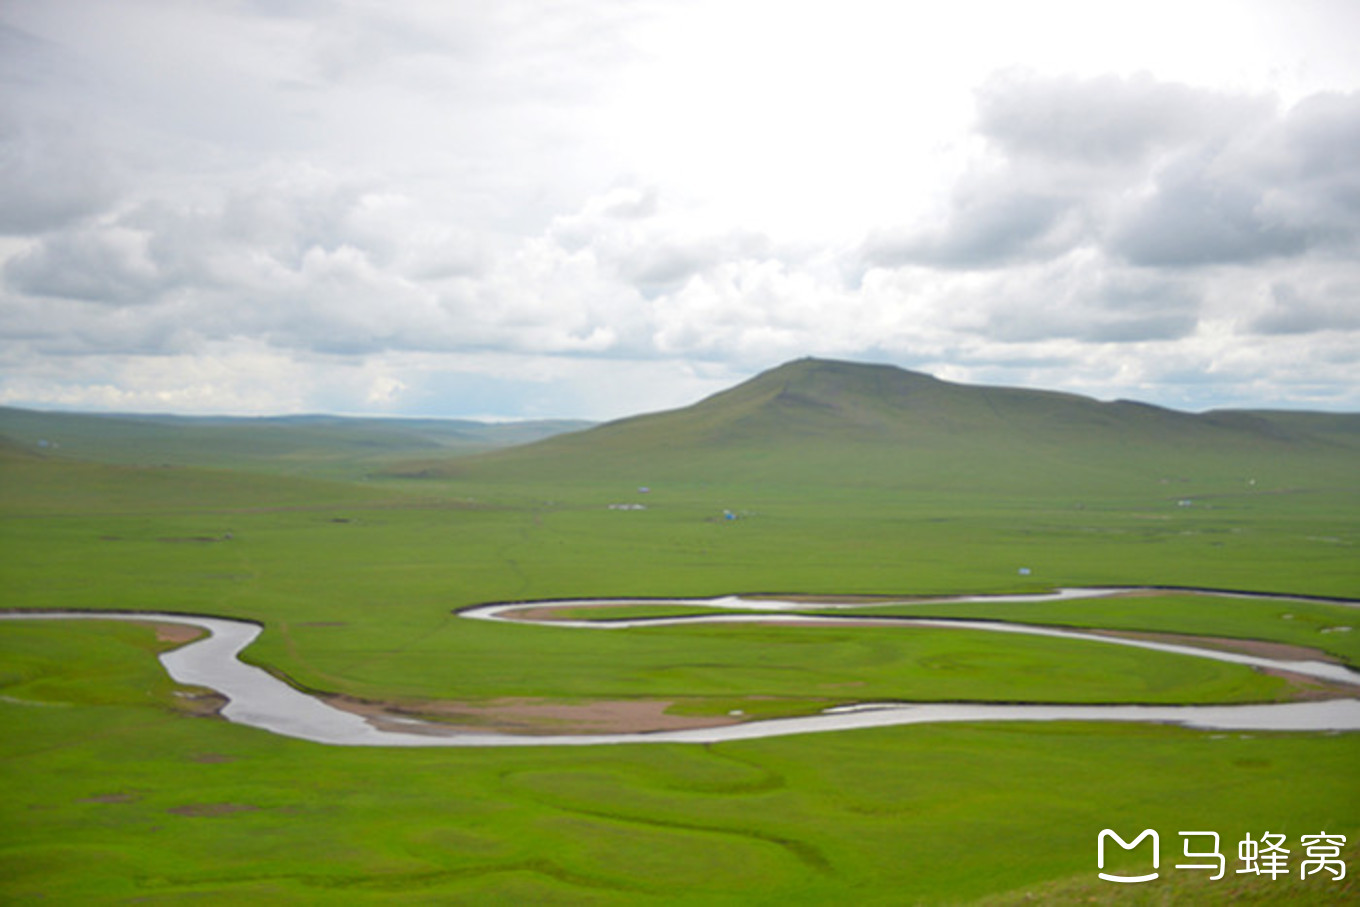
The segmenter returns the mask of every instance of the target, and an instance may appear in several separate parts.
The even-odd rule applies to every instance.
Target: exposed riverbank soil
[[[1211,649],[1280,660],[1303,661],[1317,661],[1335,664],[1345,664],[1342,660],[1320,649],[1282,643],[1246,639],[1167,633],[1099,629],[1075,628],[1082,632],[1096,635],[1118,637],[1182,645],[1198,648]]]
[[[633,733],[713,727],[738,723],[736,718],[721,716],[688,716],[667,713],[674,702],[665,700],[606,700],[582,703],[567,703],[538,699],[508,697],[474,703],[449,701],[384,702],[334,695],[323,698],[333,706],[362,716],[375,726],[385,730],[434,734],[477,732],[495,732],[538,735],[589,733],[594,734]],[[413,721],[429,721],[430,725],[418,725]]]
[[[206,635],[206,631],[199,627],[183,624],[161,623],[152,623],[151,626],[155,629],[157,641],[172,643],[176,645],[181,645],[192,641]]]

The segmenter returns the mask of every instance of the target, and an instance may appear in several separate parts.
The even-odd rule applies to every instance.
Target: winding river
[[[1274,704],[1166,706],[1134,705],[1037,705],[973,703],[867,703],[835,708],[807,717],[751,721],[714,727],[635,733],[526,735],[458,730],[414,719],[384,718],[381,727],[363,716],[331,706],[236,657],[264,630],[259,624],[229,619],[165,613],[61,612],[5,612],[0,619],[76,619],[121,620],[187,625],[204,629],[209,635],[159,656],[168,674],[179,683],[210,688],[228,699],[220,714],[230,721],[286,736],[330,745],[432,747],[575,746],[641,743],[708,743],[819,732],[925,723],[995,721],[1103,721],[1169,723],[1193,728],[1232,731],[1360,731],[1360,698]],[[931,627],[1037,635],[1162,651],[1274,670],[1360,687],[1360,673],[1328,662],[1281,660],[1185,645],[994,621],[816,615],[791,613],[806,609],[828,610],[829,605],[725,597],[717,599],[649,599],[644,603],[701,606],[750,612],[632,620],[585,621],[553,620],[542,623],[565,629],[615,630],[630,627],[702,622],[861,623],[874,626]],[[459,612],[463,618],[511,622],[533,619],[529,612],[551,607],[617,604],[606,599],[479,606]],[[1128,589],[1069,589],[1046,595],[953,598],[948,601],[1036,601],[1113,595]],[[410,724],[411,731],[395,729],[392,722]]]

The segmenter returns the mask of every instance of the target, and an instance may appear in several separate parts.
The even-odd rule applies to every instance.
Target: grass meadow
[[[700,469],[564,459],[551,469],[454,467],[338,472],[331,461],[309,473],[294,458],[285,470],[115,465],[0,449],[0,585],[5,609],[151,609],[257,619],[267,630],[245,656],[303,688],[383,701],[655,699],[686,713],[798,714],[861,699],[1092,702],[1270,702],[1292,695],[1287,682],[1242,667],[1099,644],[895,628],[684,626],[601,631],[464,621],[455,610],[486,602],[615,597],[694,597],[732,594],[898,596],[1039,591],[1061,586],[1151,584],[1360,598],[1354,456],[1337,456],[1312,471],[1261,461],[1228,471],[1219,452],[1185,456],[1175,469],[1061,480],[1061,465],[994,485],[873,479],[862,463],[827,458],[799,471],[779,456],[724,449]],[[716,744],[465,750],[345,749],[289,740],[199,714],[201,702],[168,680],[152,655],[167,644],[139,624],[0,623],[0,901],[12,903],[886,904],[1023,903],[1355,903],[1354,879],[1298,878],[1299,834],[1346,834],[1351,873],[1360,821],[1360,734],[1206,732],[1167,727],[1087,724],[915,726]],[[1166,593],[1147,597],[1025,604],[902,604],[882,611],[1260,639],[1310,646],[1357,665],[1353,607]],[[1096,879],[1096,836],[1101,829],[1160,831],[1163,879],[1120,887]],[[1295,853],[1288,878],[1234,875],[1237,840],[1283,831]],[[1230,878],[1176,869],[1181,829],[1219,831]]]

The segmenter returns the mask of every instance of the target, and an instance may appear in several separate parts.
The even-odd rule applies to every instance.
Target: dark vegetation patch
[[[215,691],[199,688],[193,689],[181,689],[174,691],[175,710],[181,713],[198,717],[217,717],[230,700]]]
[[[252,805],[233,803],[203,803],[201,804],[188,804],[168,809],[167,812],[177,815],[192,817],[217,817],[242,812],[251,812],[256,811],[260,808]]]
[[[142,793],[122,792],[119,792],[84,798],[78,802],[86,803],[117,804],[139,802],[142,798]]]

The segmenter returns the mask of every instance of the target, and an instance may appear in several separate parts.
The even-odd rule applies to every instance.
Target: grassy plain
[[[475,751],[360,750],[317,746],[184,715],[147,650],[156,644],[149,628],[49,623],[4,627],[5,665],[19,661],[25,680],[8,686],[0,717],[9,726],[0,746],[9,786],[0,833],[0,884],[10,902],[339,903],[951,903],[1094,876],[1094,837],[1102,827],[1161,829],[1165,867],[1181,829],[1220,830],[1227,853],[1246,831],[1355,833],[1354,735],[1201,733],[1169,728],[1062,724],[1023,728],[994,725],[886,729],[699,747],[661,746]],[[1248,891],[1289,895],[1297,903],[1345,903],[1355,888],[1296,878],[1251,880]],[[1162,895],[1188,881],[1168,868]],[[1244,882],[1225,879],[1223,892],[1241,894]],[[1215,887],[1205,883],[1200,903],[1214,903]]]
[[[1114,629],[1283,642],[1318,650],[1354,666],[1360,663],[1360,640],[1354,631],[1360,615],[1353,606],[1306,600],[1263,600],[1242,595],[1140,590],[1128,594],[1046,602],[953,602],[946,600],[836,602],[834,608],[819,609],[804,603],[796,612],[823,616],[937,618],[993,620],[1057,627]],[[702,617],[717,614],[752,615],[750,610],[678,604],[588,605],[554,607],[549,620],[586,620],[604,622],[642,619]]]
[[[1202,702],[1276,699],[1280,682],[1241,668],[1107,646],[889,628],[681,627],[599,631],[483,623],[457,618],[455,609],[484,602],[593,597],[683,597],[731,594],[908,595],[1033,591],[1066,585],[1150,583],[1341,596],[1360,593],[1355,455],[1346,448],[1235,463],[1219,448],[1181,454],[1173,470],[1103,461],[1066,482],[1067,462],[1030,460],[1010,479],[996,478],[988,451],[929,476],[867,448],[774,450],[714,443],[686,469],[682,457],[558,456],[531,468],[524,455],[405,467],[341,481],[331,463],[246,469],[100,463],[0,448],[0,584],[5,608],[156,609],[260,619],[267,630],[246,656],[304,687],[381,700],[662,698],[687,711],[795,712],[862,698]],[[1354,883],[1298,878],[1299,834],[1360,834],[1360,742],[1355,734],[1218,734],[1147,725],[920,726],[711,745],[418,751],[321,747],[197,716],[150,656],[161,644],[150,629],[122,624],[0,623],[0,901],[64,903],[229,903],[896,904],[1089,898],[1354,903]],[[904,606],[900,611],[1258,638],[1316,646],[1356,664],[1353,634],[1324,633],[1357,612],[1340,606],[1171,595],[1068,603]],[[1208,881],[1174,868],[1181,829],[1219,830],[1231,872],[1242,835],[1284,831],[1295,854],[1291,877]],[[1095,835],[1104,828],[1160,830],[1164,879],[1115,896],[1095,878]],[[645,502],[644,511],[609,511],[616,502]]]
[[[1271,640],[1320,650],[1352,666],[1360,666],[1360,611],[1351,606],[1321,602],[1260,600],[1246,597],[1169,593],[1153,593],[1091,601],[1078,600],[1037,603],[928,603],[867,608],[859,613],[909,616],[990,619],[1048,625],[1173,633],[1252,640]]]

